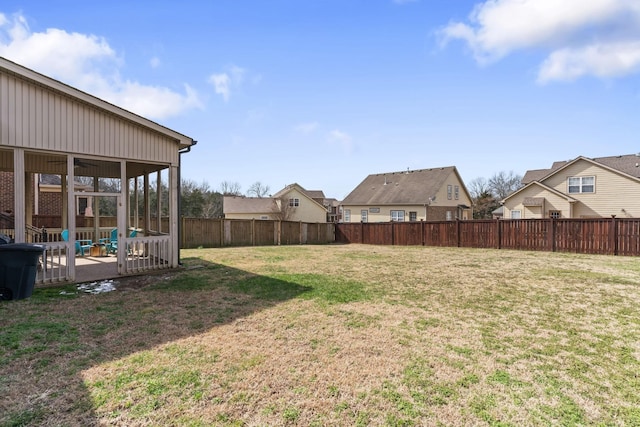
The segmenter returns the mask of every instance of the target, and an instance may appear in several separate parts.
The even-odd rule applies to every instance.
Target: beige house
[[[13,201],[11,230],[3,230],[5,234],[10,233],[17,243],[38,241],[38,235],[31,235],[35,181],[38,174],[61,175],[61,191],[64,196],[61,215],[63,228],[68,231],[69,241],[59,241],[62,230],[50,230],[45,246],[43,266],[36,279],[37,283],[75,280],[76,262],[73,255],[76,239],[86,239],[96,243],[111,236],[112,227],[101,227],[97,208],[99,199],[109,199],[117,209],[117,252],[113,275],[126,274],[153,269],[179,266],[178,211],[180,154],[190,150],[195,140],[74,88],[0,57],[0,171],[11,172]],[[75,213],[79,211],[79,200],[91,198],[93,214],[96,218],[93,227],[85,229],[77,228]],[[169,206],[161,206],[161,198],[151,207],[150,190],[153,184],[159,193],[162,186],[169,188]],[[88,191],[69,187],[66,182],[76,182],[76,177],[85,177],[91,184]],[[163,226],[156,214],[163,211],[169,211],[168,225]],[[131,228],[136,228],[137,236],[132,238]]]
[[[327,222],[328,208],[323,205],[324,195],[322,191],[306,190],[296,183],[287,186],[269,198],[255,198],[239,196],[225,196],[223,200],[223,210],[225,218],[230,219],[282,220],[287,221],[298,221],[310,223],[322,223]]]
[[[550,169],[534,170],[527,171],[522,181],[524,186],[503,200],[504,219],[557,218],[591,218],[616,216],[621,217],[640,217],[640,155],[628,155],[594,158],[578,157],[570,161],[555,162]]]
[[[455,166],[368,175],[342,202],[342,222],[438,221],[449,220],[467,220],[472,218],[471,198]]]

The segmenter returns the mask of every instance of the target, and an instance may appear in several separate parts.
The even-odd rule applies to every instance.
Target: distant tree
[[[471,196],[474,207],[473,215],[474,219],[488,219],[492,218],[492,212],[500,206],[500,201],[507,197],[507,196],[521,187],[522,176],[515,174],[513,171],[507,172],[502,171],[495,174],[488,180],[484,178],[480,177],[470,181],[467,187]]]
[[[181,188],[181,205],[182,215],[187,217],[204,218],[214,218],[222,216],[222,194],[211,190],[208,183],[204,181],[199,184],[190,180],[183,180]]]
[[[493,211],[499,207],[500,205],[494,196],[488,191],[484,191],[476,197],[474,197],[474,204],[473,215],[474,219],[491,219]]]
[[[495,174],[489,179],[488,184],[491,192],[498,201],[502,200],[507,197],[507,196],[521,187],[522,176],[517,174],[512,171],[508,172],[501,171],[501,172]]]
[[[474,200],[480,197],[484,193],[490,193],[491,191],[488,181],[484,177],[479,177],[474,179],[468,183],[467,188],[471,196]]]
[[[251,185],[247,191],[247,196],[261,198],[266,196],[269,194],[270,188],[268,185],[263,185],[259,180]]]
[[[290,220],[293,214],[295,207],[291,206],[289,198],[285,197],[280,197],[282,198],[275,199],[273,208],[274,214],[274,219],[282,221],[286,221]]]
[[[242,195],[241,190],[241,186],[238,182],[234,182],[224,181],[220,184],[220,193],[221,193],[225,196],[240,196]]]

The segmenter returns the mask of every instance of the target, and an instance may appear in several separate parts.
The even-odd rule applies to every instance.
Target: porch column
[[[25,197],[26,193],[25,188],[25,168],[24,149],[20,148],[15,148],[13,152],[14,156],[14,196],[14,241],[18,243],[22,243],[26,242],[26,220],[25,222],[26,212],[25,206],[26,204]]]
[[[25,179],[24,183],[25,187],[25,223],[28,225],[33,225],[33,206],[32,202],[34,199],[33,178],[34,174],[26,172],[24,175]]]
[[[67,228],[69,232],[69,240],[67,243],[67,260],[69,271],[70,279],[75,281],[75,252],[76,230],[75,199],[75,190],[74,186],[75,178],[75,164],[73,156],[67,156],[67,182],[65,187],[64,175],[61,180],[63,192],[67,196],[66,205],[64,202],[62,206],[66,206],[66,215],[63,214],[63,222],[66,216],[67,221]]]
[[[171,166],[169,170],[169,195],[170,199],[169,206],[169,226],[170,228],[169,233],[171,237],[171,244],[170,267],[177,267],[179,262],[178,257],[178,249],[179,245],[178,236],[179,236],[178,229],[178,189],[180,184],[178,180],[179,175],[177,166]]]

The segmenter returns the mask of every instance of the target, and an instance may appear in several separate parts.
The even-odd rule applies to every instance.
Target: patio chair
[[[85,251],[91,248],[93,244],[91,240],[84,239],[75,240],[75,251],[76,255],[79,254],[82,256],[85,256]],[[69,241],[69,233],[68,229],[64,229],[61,233],[62,239],[67,242]]]
[[[110,238],[106,239],[101,239],[101,242],[106,244],[108,254],[112,253],[117,255],[118,243],[118,232],[117,227],[111,231]],[[138,231],[134,229],[131,232],[129,236],[131,238],[136,237]]]

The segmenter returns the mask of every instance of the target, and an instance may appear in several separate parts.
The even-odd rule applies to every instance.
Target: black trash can
[[[40,257],[44,251],[44,246],[40,245],[19,243],[6,244],[0,245],[0,300],[15,300],[27,298],[31,296],[33,292],[38,265]]]

